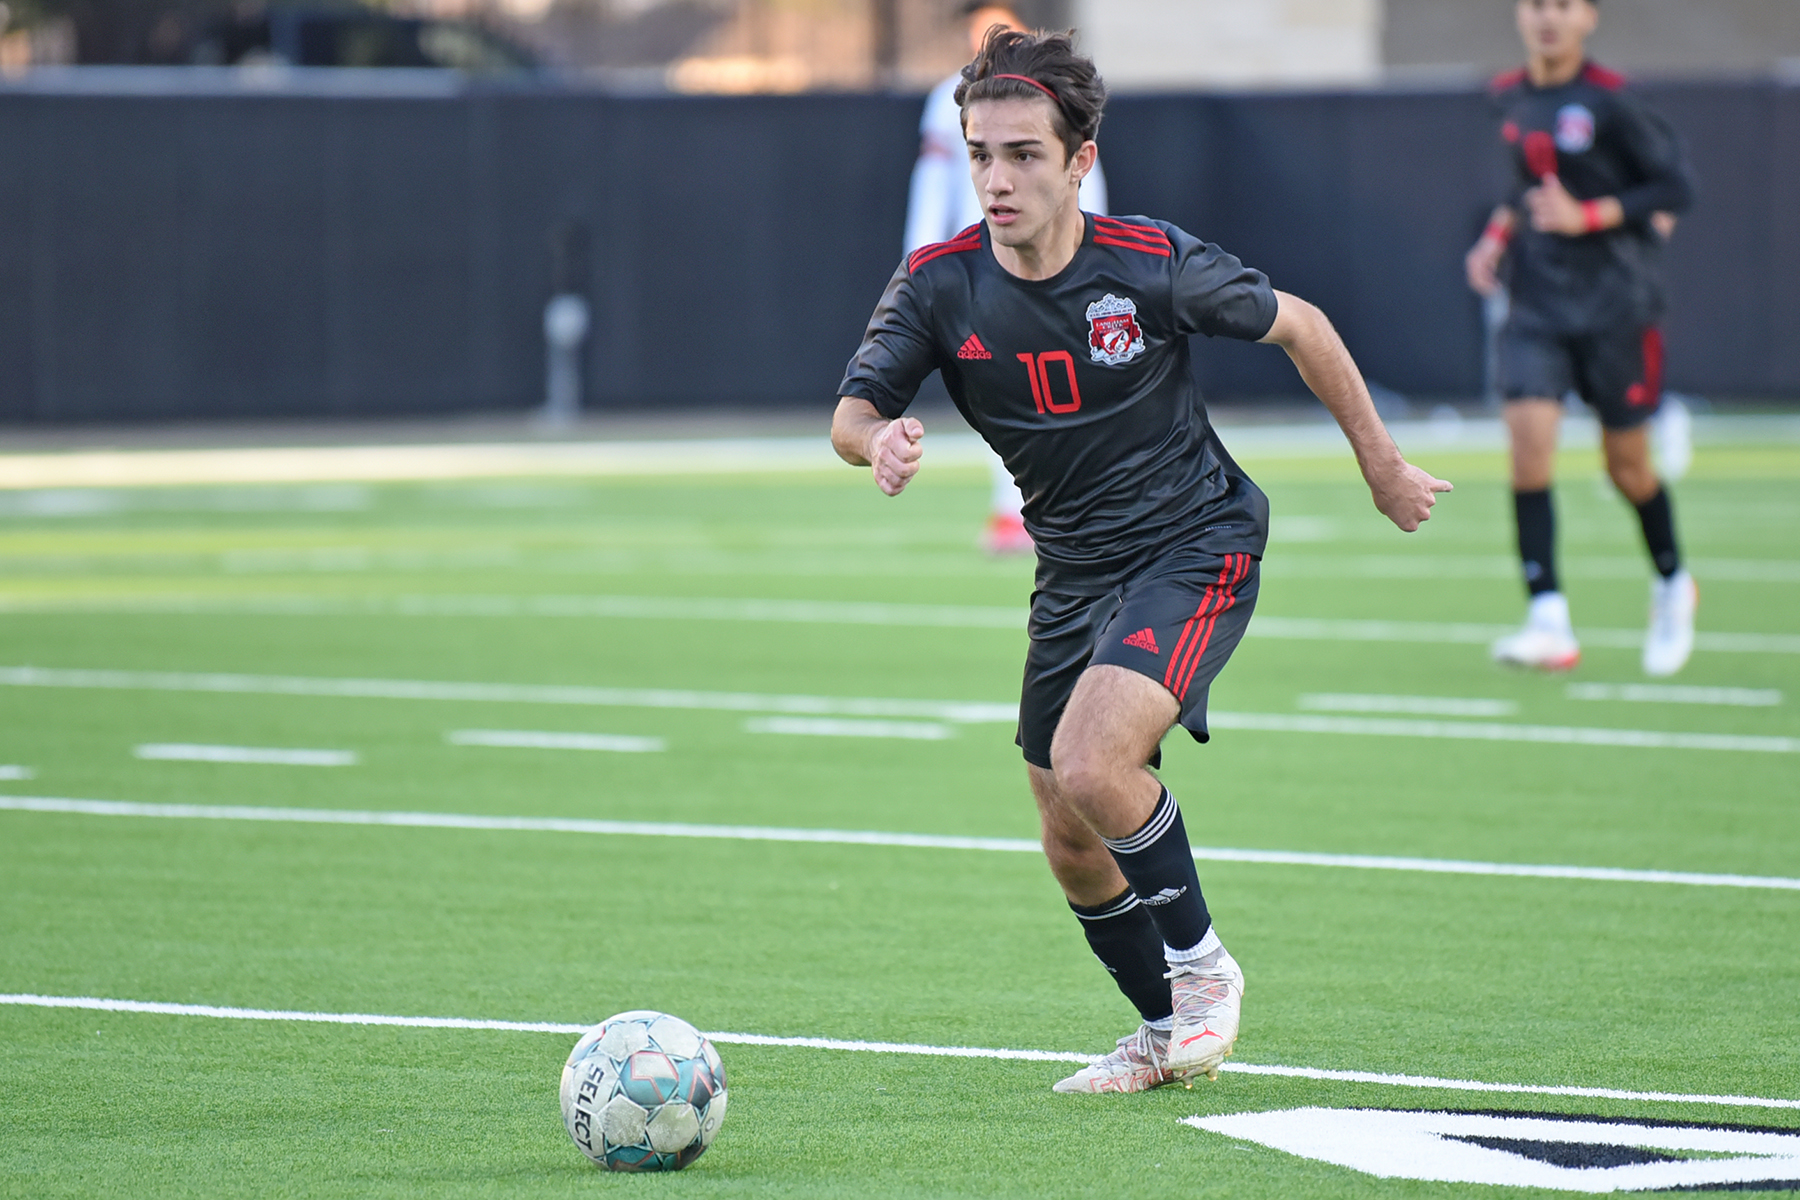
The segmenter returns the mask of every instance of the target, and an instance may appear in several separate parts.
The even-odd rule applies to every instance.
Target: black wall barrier
[[[529,408],[543,397],[542,309],[551,287],[553,243],[575,223],[586,229],[586,285],[594,318],[586,355],[587,402],[594,408],[828,405],[871,307],[898,260],[906,184],[916,143],[917,100],[878,96],[724,99],[457,90],[437,95],[117,94],[0,90],[0,421],[388,414]],[[1160,215],[1230,249],[1330,312],[1371,378],[1410,396],[1471,397],[1481,389],[1479,308],[1462,283],[1461,260],[1496,193],[1498,146],[1484,97],[1475,93],[1121,97],[1113,103],[1100,139],[1117,212]],[[1688,140],[1702,199],[1671,247],[1670,383],[1716,397],[1800,395],[1800,88],[1720,84],[1646,88]],[[1238,398],[1298,393],[1301,385],[1279,351],[1201,340],[1196,358],[1208,394]]]

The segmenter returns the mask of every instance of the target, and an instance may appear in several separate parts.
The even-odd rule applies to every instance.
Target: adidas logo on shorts
[[[1153,654],[1161,654],[1151,628],[1147,627],[1127,636],[1123,640],[1124,644],[1147,651]]]

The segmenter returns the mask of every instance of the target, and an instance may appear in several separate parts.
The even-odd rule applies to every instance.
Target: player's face
[[[1598,8],[1589,0],[1519,0],[1516,9],[1517,24],[1528,54],[1558,60],[1580,54],[1586,38],[1593,33],[1598,23]]]
[[[1084,144],[1075,156],[1066,156],[1065,146],[1055,130],[1052,103],[1047,99],[979,100],[968,107],[964,123],[972,178],[994,240],[1002,245],[1021,246],[1036,243],[1044,233],[1077,208],[1080,181],[1091,167],[1095,153],[1092,142]]]

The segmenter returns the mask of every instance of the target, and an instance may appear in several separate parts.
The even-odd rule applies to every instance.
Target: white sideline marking
[[[29,780],[35,777],[35,772],[32,768],[15,764],[0,765],[0,780],[9,781],[18,781]]]
[[[542,595],[538,596],[416,595],[338,599],[303,596],[202,597],[186,596],[48,600],[0,597],[0,612],[65,612],[220,613],[294,616],[317,615],[473,616],[488,617],[547,616],[631,619],[665,619],[936,628],[1026,629],[1027,613],[1024,607],[667,597]],[[1517,631],[1517,625],[1256,616],[1246,636],[1291,640],[1462,645],[1486,645],[1496,638]],[[1697,632],[1694,648],[1711,652],[1800,654],[1800,634],[1729,633]],[[1613,649],[1640,649],[1645,635],[1642,630],[1579,627],[1577,634],[1586,645]]]
[[[619,821],[576,818],[499,817],[469,814],[146,803],[49,797],[0,796],[0,810],[136,818],[193,819],[586,834],[883,846],[999,852],[1040,853],[1037,840],[868,831]],[[1791,878],[1579,866],[1515,864],[1383,856],[1201,847],[1192,850],[1196,860],[1485,876],[1542,878],[1800,891],[1800,878]]]
[[[714,710],[827,716],[925,718],[958,724],[1015,723],[1019,712],[1015,703],[886,699],[700,692],[687,690],[602,688],[577,685],[531,685],[187,673],[0,667],[0,686],[83,688],[448,701],[531,703],[667,709]],[[1765,753],[1800,753],[1800,738],[1466,722],[1445,722],[1214,712],[1207,719],[1215,728],[1314,734],[1319,733]]]
[[[540,731],[495,730],[454,730],[446,734],[446,741],[452,745],[509,748],[551,749],[632,753],[651,753],[666,750],[665,740],[655,737]]]
[[[1333,693],[1301,694],[1296,705],[1306,710],[1371,713],[1396,713],[1466,717],[1500,717],[1513,715],[1518,709],[1517,703],[1510,700]]]
[[[1220,712],[1207,714],[1211,728],[1254,731],[1561,744],[1574,745],[1788,754],[1800,752],[1800,738],[1654,731],[1462,721],[1441,721]]]
[[[541,685],[197,673],[35,668],[0,666],[0,686],[76,688],[498,703],[531,703],[586,706],[779,713],[801,715],[924,718],[960,723],[1016,723],[1017,703],[856,698],[596,687],[580,685]]]
[[[1670,685],[1584,683],[1568,685],[1568,699],[1588,701],[1617,701],[1755,707],[1779,706],[1784,698],[1779,690]]]
[[[1396,642],[1400,643],[1486,645],[1494,639],[1517,631],[1516,625],[1279,617],[1258,614],[1250,624],[1248,635],[1293,640]],[[1800,634],[1723,633],[1697,632],[1695,648],[1715,652],[1800,654]],[[1580,627],[1575,632],[1586,645],[1616,649],[1641,649],[1645,633],[1639,630]]]
[[[0,1005],[245,1020],[581,1035],[591,1025],[478,1019],[270,1010],[83,997],[25,994],[0,994]],[[1443,1090],[1559,1096],[1783,1109],[1800,1108],[1800,1100],[1746,1096],[1666,1093],[1585,1087],[1521,1085],[1409,1075],[1228,1062],[1220,1070],[1240,1074]],[[719,1032],[703,1034],[715,1043],[922,1055],[937,1057],[1088,1064],[1099,1056],[1072,1052],[945,1046]]]
[[[752,733],[836,737],[856,737],[925,740],[944,740],[956,736],[951,726],[936,723],[830,719],[826,718],[766,717],[747,720],[745,730]]]
[[[142,744],[134,748],[135,757],[145,760],[330,767],[352,766],[358,762],[355,752],[335,750],[274,748],[189,744]]]

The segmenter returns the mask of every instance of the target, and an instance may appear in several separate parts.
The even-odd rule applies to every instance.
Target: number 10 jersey
[[[1274,323],[1278,301],[1265,275],[1163,221],[1086,216],[1084,240],[1066,269],[1043,281],[1010,275],[994,258],[985,222],[908,256],[889,283],[840,387],[840,395],[865,399],[887,418],[902,416],[931,372],[938,369],[959,411],[1002,458],[1023,492],[1025,522],[1039,550],[1038,587],[1094,595],[1188,553],[1262,555],[1267,537],[1267,500],[1227,453],[1208,421],[1193,375],[1187,338],[1194,333],[1258,341]]]

